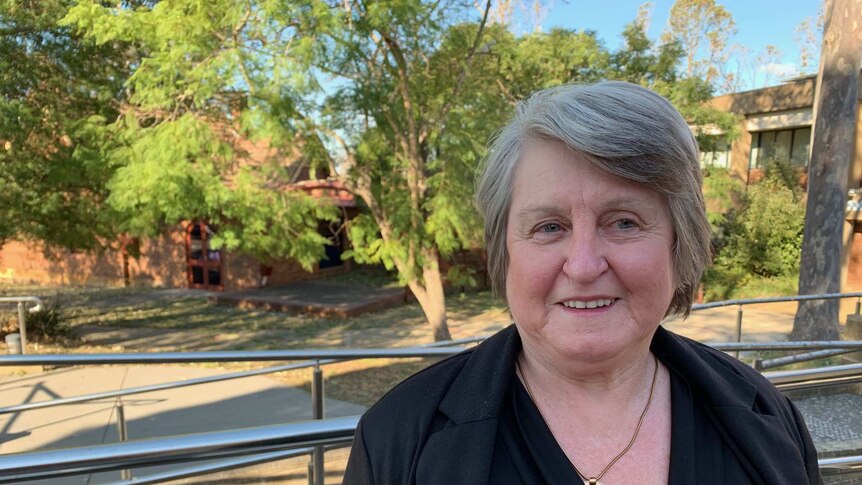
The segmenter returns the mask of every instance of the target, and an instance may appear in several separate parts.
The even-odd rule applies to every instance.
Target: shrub
[[[746,205],[735,222],[733,232],[725,249],[718,259],[719,263],[732,264],[736,267],[757,275],[768,277],[782,276],[798,272],[800,260],[805,211],[803,203],[780,181],[773,178],[767,178],[762,182],[751,187],[746,195]]]
[[[786,175],[771,174],[759,183],[749,187],[738,212],[726,216],[718,227],[725,238],[715,258],[715,265],[708,270],[704,279],[707,299],[723,299],[737,297],[740,290],[750,294],[758,286],[788,287],[787,282],[795,281],[799,270],[805,212],[805,207],[796,190],[788,186],[792,180],[798,188],[798,178],[792,178]],[[782,282],[776,286],[775,281]]]
[[[728,170],[720,167],[704,167],[704,175],[703,190],[707,213],[707,217],[711,227],[712,237],[712,244],[714,253],[718,253],[726,245],[729,232],[736,215],[744,200],[745,188],[741,180],[732,176]]]
[[[65,338],[69,336],[70,328],[68,321],[68,315],[60,303],[55,302],[45,303],[40,311],[33,313],[28,313],[26,321],[28,339],[34,341],[52,341],[59,338]]]

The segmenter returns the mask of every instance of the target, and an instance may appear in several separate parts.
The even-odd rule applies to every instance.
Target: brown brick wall
[[[118,286],[123,284],[122,258],[118,250],[106,250],[95,254],[60,252],[48,253],[39,244],[31,244],[15,241],[8,241],[0,250],[0,281],[15,283],[96,285]]]
[[[260,280],[260,266],[258,261],[251,256],[240,253],[222,251],[223,256],[222,271],[222,278],[224,290],[228,291],[240,289],[254,288],[259,286]]]
[[[123,258],[119,249],[106,250],[98,254],[81,254],[61,253],[51,256],[44,254],[40,247],[12,241],[0,248],[0,282],[50,284],[64,284],[121,286],[125,284],[123,273]],[[129,283],[134,286],[178,288],[188,287],[187,265],[184,227],[178,224],[158,237],[142,239],[139,244],[139,258],[129,257]],[[222,284],[225,291],[254,288],[261,285],[261,266],[254,257],[242,253],[222,251]],[[267,285],[283,284],[349,272],[352,266],[350,260],[340,266],[322,269],[315,265],[311,272],[304,270],[296,261],[286,260],[274,264]]]
[[[140,240],[140,258],[129,258],[129,265],[131,284],[138,286],[169,287],[187,287],[186,253],[184,235],[184,231],[181,225],[176,225],[157,237]]]

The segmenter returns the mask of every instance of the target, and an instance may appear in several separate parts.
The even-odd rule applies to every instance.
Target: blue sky
[[[738,29],[734,41],[746,47],[755,53],[761,50],[769,43],[778,47],[782,54],[781,60],[771,67],[757,66],[758,78],[755,84],[762,84],[765,80],[773,84],[780,80],[780,74],[795,71],[799,61],[799,52],[794,40],[795,27],[806,17],[817,17],[820,0],[720,0],[716,2],[722,5],[732,14]],[[618,48],[621,41],[620,35],[624,26],[635,18],[639,7],[645,0],[569,0],[565,3],[561,0],[551,0],[553,3],[543,23],[544,31],[556,26],[569,28],[594,30],[610,49]],[[673,0],[654,0],[649,34],[652,39],[659,38],[665,27]],[[767,77],[766,71],[770,71],[772,75]]]

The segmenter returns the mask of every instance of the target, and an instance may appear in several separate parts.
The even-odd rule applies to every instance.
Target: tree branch
[[[445,103],[441,106],[440,110],[435,117],[427,119],[423,125],[420,137],[420,142],[424,142],[428,135],[429,127],[434,126],[439,126],[452,108],[457,97],[466,82],[467,75],[472,65],[478,47],[482,39],[487,22],[491,6],[491,0],[486,0],[483,16],[473,42],[469,50],[465,59],[464,64],[451,94]]]

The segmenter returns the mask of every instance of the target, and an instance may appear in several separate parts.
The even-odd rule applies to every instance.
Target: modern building
[[[723,166],[747,185],[758,181],[763,175],[765,163],[770,158],[783,159],[803,169],[802,183],[806,184],[814,121],[813,111],[817,76],[808,76],[788,81],[777,86],[719,96],[711,100],[710,105],[716,109],[737,114],[740,118],[739,125],[740,136],[728,143],[717,132],[714,146],[702,153],[702,164]],[[858,98],[856,103],[857,119],[854,144],[847,177],[850,191],[845,228],[842,280],[843,291],[862,290],[862,211],[859,203],[853,203],[862,199],[862,112]]]

